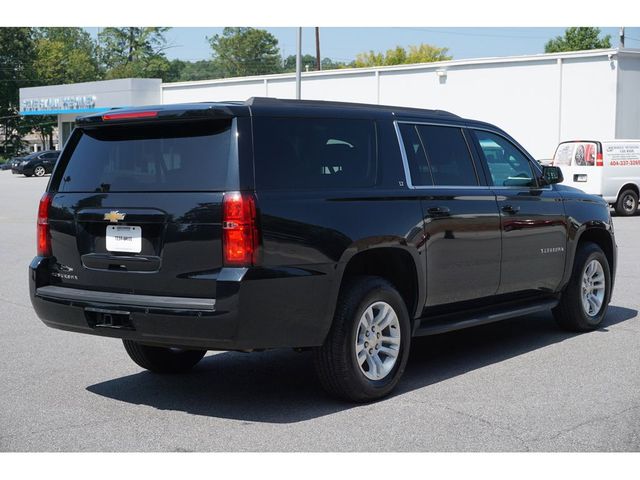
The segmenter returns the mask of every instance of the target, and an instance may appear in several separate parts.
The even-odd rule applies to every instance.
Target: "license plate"
[[[141,227],[137,226],[113,226],[109,225],[106,229],[106,247],[107,251],[134,253],[141,253],[142,239]]]

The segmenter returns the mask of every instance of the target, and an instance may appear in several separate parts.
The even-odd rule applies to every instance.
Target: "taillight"
[[[37,222],[37,255],[45,257],[47,256],[51,256],[51,246],[49,226],[49,210],[52,202],[53,196],[51,193],[45,193],[42,197],[39,204]]]
[[[142,111],[140,112],[132,112],[112,113],[104,114],[102,117],[104,121],[119,120],[133,119],[146,118],[154,118],[158,116],[158,111]]]
[[[249,266],[257,264],[257,256],[259,241],[259,233],[256,220],[256,207],[253,195],[239,192],[228,192],[224,194],[222,228],[223,252],[224,264],[228,266]]]
[[[603,156],[602,152],[598,152],[596,156],[596,166],[603,166]]]

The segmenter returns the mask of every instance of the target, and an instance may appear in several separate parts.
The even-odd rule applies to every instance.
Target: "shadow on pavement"
[[[254,422],[281,423],[293,423],[323,416],[349,409],[355,405],[331,399],[321,389],[314,373],[311,353],[296,353],[290,350],[280,350],[257,353],[225,352],[205,357],[189,374],[170,376],[157,375],[146,371],[89,386],[86,390],[99,395],[128,403],[147,405],[158,409],[182,411],[193,414]],[[542,313],[436,336],[413,339],[412,350],[405,374],[394,395],[426,387],[459,375],[559,342],[577,335],[559,330],[550,313]],[[592,334],[597,335],[608,331],[608,327],[636,317],[638,311],[622,307],[611,306],[602,327]]]

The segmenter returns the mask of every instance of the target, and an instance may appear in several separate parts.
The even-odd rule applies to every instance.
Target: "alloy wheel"
[[[401,336],[399,319],[394,309],[387,302],[376,302],[369,306],[364,312],[359,320],[355,342],[355,350],[356,360],[362,373],[369,379],[375,381],[382,380],[391,372],[397,361],[400,351]]]

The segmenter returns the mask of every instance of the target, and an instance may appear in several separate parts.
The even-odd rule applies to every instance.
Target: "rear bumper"
[[[216,286],[217,298],[170,297],[104,292],[55,285],[49,273],[49,259],[37,257],[30,264],[29,279],[32,305],[40,318],[46,325],[54,328],[82,333],[133,340],[150,344],[216,350],[242,350],[287,347],[304,347],[321,345],[328,331],[333,313],[328,307],[330,276],[321,272],[289,268],[285,270],[234,268],[221,269],[217,277]],[[99,319],[111,314],[126,321],[111,325]]]

